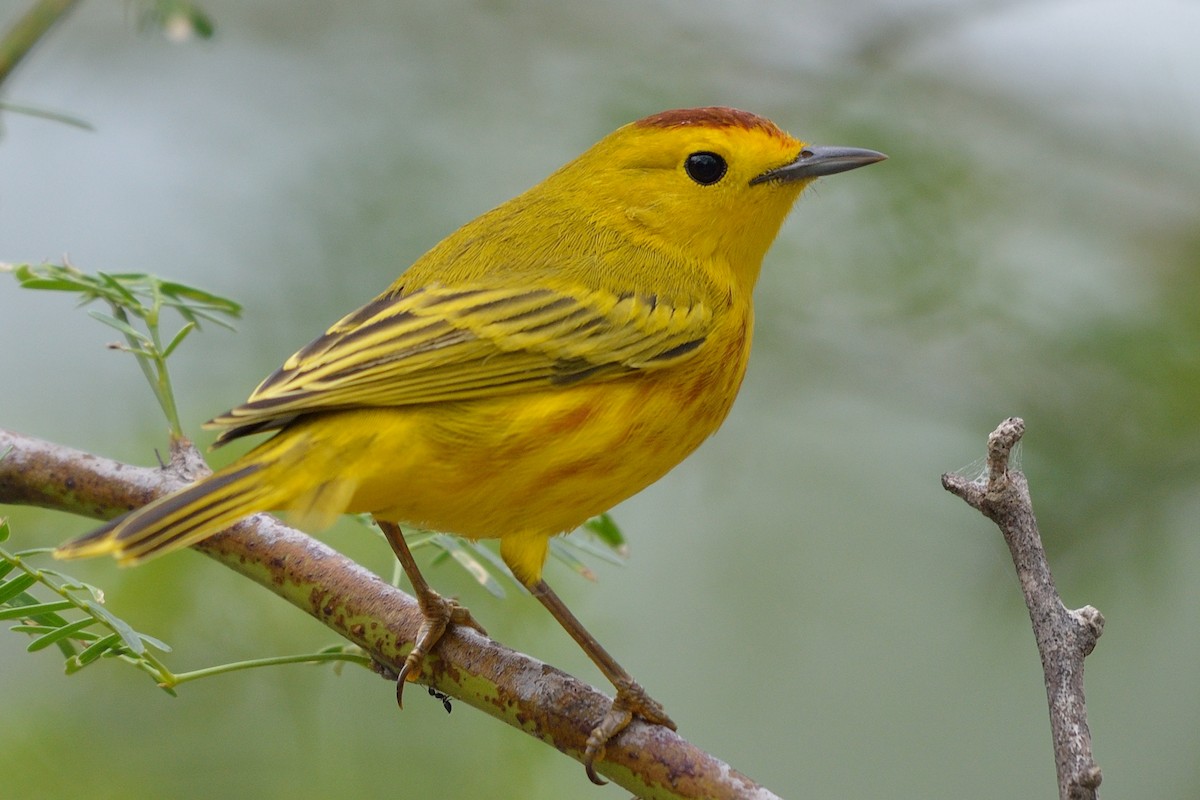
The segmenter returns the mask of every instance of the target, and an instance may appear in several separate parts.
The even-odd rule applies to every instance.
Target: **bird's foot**
[[[486,631],[473,617],[468,609],[453,599],[444,598],[431,590],[427,593],[418,595],[418,601],[424,618],[416,637],[415,645],[406,658],[397,676],[396,683],[397,704],[403,709],[402,695],[406,680],[415,680],[420,674],[426,656],[438,643],[450,625],[463,625],[469,627],[486,636]]]
[[[611,707],[604,717],[592,730],[586,743],[583,761],[589,780],[598,785],[605,785],[605,781],[598,776],[594,768],[594,762],[603,757],[606,744],[626,727],[635,715],[650,723],[664,726],[674,731],[676,726],[659,703],[649,696],[641,686],[632,680],[620,682],[616,687],[617,692]]]

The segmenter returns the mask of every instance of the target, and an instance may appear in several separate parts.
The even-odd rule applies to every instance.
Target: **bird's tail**
[[[266,465],[260,462],[241,462],[232,465],[192,485],[115,519],[100,528],[63,544],[54,553],[57,558],[71,559],[110,554],[123,564],[135,564],[198,542],[224,529],[245,516],[275,507],[275,489],[270,481],[264,481],[261,473]]]

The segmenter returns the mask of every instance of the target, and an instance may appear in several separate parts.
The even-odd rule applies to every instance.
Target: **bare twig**
[[[1060,796],[1061,800],[1095,800],[1102,773],[1093,758],[1084,694],[1084,658],[1092,652],[1105,624],[1099,611],[1089,605],[1075,611],[1066,608],[1056,590],[1040,537],[1025,475],[1009,467],[1010,453],[1025,431],[1023,419],[1008,418],[988,437],[987,478],[975,479],[947,472],[941,479],[944,487],[995,522],[1000,528],[1012,556],[1028,608],[1045,677]]]
[[[369,652],[376,661],[394,673],[403,663],[422,621],[415,600],[327,546],[269,516],[260,513],[197,545],[201,551],[277,594]],[[603,717],[612,701],[605,694],[552,667],[460,626],[450,629],[426,661],[420,681],[540,739],[576,759],[580,759],[592,724]],[[172,462],[165,470],[130,466],[0,428],[0,503],[32,505],[107,519],[179,487],[208,468],[187,441],[173,447]],[[665,728],[636,721],[610,743],[597,771],[643,798],[773,798],[777,796]]]

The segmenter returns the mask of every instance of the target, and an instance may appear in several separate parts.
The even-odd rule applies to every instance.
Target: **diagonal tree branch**
[[[422,619],[414,599],[327,546],[265,514],[260,513],[195,546],[202,552],[272,591],[364,649],[384,667],[397,671],[411,648]],[[427,662],[420,681],[519,729],[580,760],[592,724],[604,716],[612,700],[594,688],[550,666],[460,626],[449,630]],[[134,467],[0,428],[0,503],[30,505],[107,519],[179,487],[208,469],[194,447],[186,440],[172,445],[172,462],[165,470]],[[768,800],[777,796],[667,729],[636,721],[610,743],[597,771],[642,798],[756,798]]]
[[[943,486],[999,525],[1013,559],[1029,612],[1044,672],[1061,800],[1096,800],[1102,772],[1093,759],[1084,693],[1084,658],[1092,652],[1104,627],[1104,617],[1092,606],[1070,611],[1063,603],[1054,584],[1039,533],[1026,478],[1021,472],[1009,468],[1010,453],[1025,431],[1024,421],[1018,418],[1008,418],[988,438],[987,477],[975,480],[949,472],[941,477]]]

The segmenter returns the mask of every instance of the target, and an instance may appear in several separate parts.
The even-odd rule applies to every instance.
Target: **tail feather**
[[[288,520],[290,524],[306,530],[319,531],[329,527],[341,513],[345,513],[355,492],[359,485],[358,481],[350,478],[338,477],[321,482],[308,491],[300,493],[293,497],[288,509]]]
[[[59,546],[54,552],[56,558],[65,559],[86,558],[102,555],[112,551],[109,540],[114,530],[137,511],[133,510],[114,518],[102,526],[67,542]]]
[[[220,531],[249,514],[273,508],[276,504],[271,481],[263,480],[260,473],[265,465],[260,462],[231,467],[180,491],[162,498],[111,521],[98,529],[65,543],[54,552],[57,558],[71,559],[111,554],[122,564],[135,564],[198,542]]]

